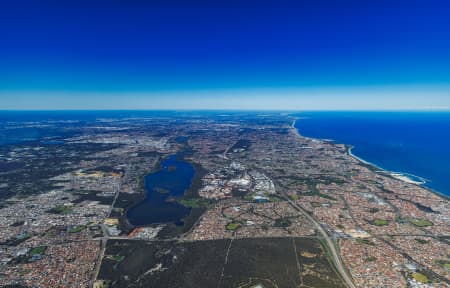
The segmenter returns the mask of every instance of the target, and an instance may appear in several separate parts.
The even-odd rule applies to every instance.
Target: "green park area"
[[[80,232],[85,229],[85,226],[79,225],[81,226],[76,226],[69,228],[68,232],[71,233],[76,233]]]
[[[29,253],[31,256],[36,255],[42,254],[47,250],[47,246],[37,246],[39,247],[35,247],[31,249]]]
[[[110,258],[112,260],[116,262],[120,262],[124,260],[125,258],[125,256],[119,255],[112,255],[107,258]]]
[[[439,260],[435,260],[435,262],[436,264],[445,268],[448,270],[450,270],[450,260],[446,259],[437,259]]]
[[[238,223],[229,223],[228,225],[227,223],[226,229],[230,231],[234,231],[238,229],[238,227],[239,229],[241,225]]]
[[[421,219],[411,218],[407,221],[414,225],[418,227],[428,227],[433,225],[434,224],[430,221],[426,219]]]
[[[71,212],[72,211],[72,207],[64,205],[59,205],[49,210],[48,212],[56,214],[67,214]]]
[[[389,221],[385,219],[376,219],[373,221],[373,225],[378,226],[385,226],[389,224]]]
[[[371,256],[365,259],[367,260],[365,261],[369,262],[373,262],[377,260],[377,258],[373,256]]]
[[[184,199],[180,199],[178,202],[182,204],[183,206],[191,208],[206,208],[210,205],[210,201],[206,199],[202,198],[186,198]]]
[[[375,244],[368,239],[366,238],[356,238],[356,242],[360,244],[371,245],[369,246],[374,246]]]
[[[429,283],[429,280],[427,276],[421,273],[417,272],[416,272],[412,274],[413,279],[417,281],[417,282],[424,283]]]

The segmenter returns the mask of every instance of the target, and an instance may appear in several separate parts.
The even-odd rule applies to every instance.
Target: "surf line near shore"
[[[408,173],[400,172],[395,172],[382,168],[375,164],[367,161],[359,157],[352,153],[354,146],[346,144],[348,155],[360,162],[364,164],[369,165],[376,168],[381,172],[390,175],[390,176],[406,183],[417,185],[423,185],[430,181],[419,176]],[[335,142],[331,139],[319,139],[308,137],[301,135],[297,127],[295,127],[297,120],[302,118],[294,119],[290,127],[293,128],[295,133],[300,137],[310,139],[316,141]]]
[[[352,148],[353,150],[354,146],[349,146],[348,150],[348,154],[355,159],[365,164],[375,167],[381,171],[379,172],[384,172],[397,179],[410,184],[421,185],[425,184],[430,181],[422,177],[408,173],[401,172],[397,172],[389,171],[363,159],[359,157],[352,153]]]

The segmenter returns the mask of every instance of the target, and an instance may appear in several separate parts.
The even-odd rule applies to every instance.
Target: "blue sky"
[[[99,1],[30,1],[19,0],[0,2],[0,109],[197,109],[304,109],[308,110],[435,109],[450,109],[450,3],[446,1],[427,0],[329,1],[252,1],[219,0],[211,1]]]

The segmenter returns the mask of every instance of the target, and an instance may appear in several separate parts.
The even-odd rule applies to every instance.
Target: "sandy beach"
[[[358,161],[363,163],[367,165],[370,165],[380,170],[380,172],[386,173],[395,178],[409,184],[420,185],[422,185],[426,183],[426,182],[423,178],[416,176],[415,177],[422,180],[418,181],[412,179],[412,178],[405,174],[400,172],[392,172],[382,168],[357,156],[352,153],[353,146],[349,146],[348,150],[348,154],[352,157]],[[295,131],[296,134],[300,137],[311,139],[318,141],[319,139],[312,138],[301,135],[297,128],[295,126],[297,119],[296,119],[292,122],[291,126]],[[321,139],[319,140],[327,142],[332,140],[325,139]]]

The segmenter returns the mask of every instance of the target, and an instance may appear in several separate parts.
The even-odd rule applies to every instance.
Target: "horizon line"
[[[292,109],[248,109],[206,108],[188,109],[190,108],[168,109],[160,108],[162,109],[141,109],[137,108],[133,109],[0,109],[0,113],[3,112],[78,112],[87,111],[94,112],[98,111],[109,112],[131,112],[135,111],[144,112],[148,111],[149,112],[176,112],[180,111],[184,112],[191,111],[206,112],[211,111],[219,112],[223,111],[250,112],[311,112],[450,112],[450,107],[443,107],[441,108],[410,108],[376,109]]]

